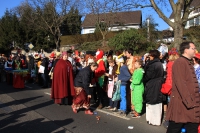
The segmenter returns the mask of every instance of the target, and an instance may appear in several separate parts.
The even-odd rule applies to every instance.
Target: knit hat
[[[170,55],[178,55],[178,50],[176,48],[172,48],[168,53]]]

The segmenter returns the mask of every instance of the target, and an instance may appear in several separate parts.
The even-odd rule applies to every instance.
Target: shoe
[[[126,116],[126,112],[122,111],[121,110],[118,114],[121,116]]]
[[[117,108],[113,108],[112,111],[113,112],[118,112],[118,109]]]
[[[102,103],[101,105],[100,103],[98,107],[96,108],[100,109],[104,108],[103,107]]]
[[[135,116],[137,115],[132,115],[132,118],[140,118],[142,116],[139,115]]]
[[[107,107],[104,108],[106,109],[111,109],[111,106],[107,106]]]
[[[77,113],[77,108],[76,110],[74,106],[71,106],[74,113]]]
[[[89,110],[85,110],[85,114],[93,115],[93,112],[92,111],[88,109]]]
[[[140,114],[135,111],[134,110],[132,117],[133,118],[140,118]]]

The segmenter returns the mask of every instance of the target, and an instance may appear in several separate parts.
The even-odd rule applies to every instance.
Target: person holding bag
[[[108,93],[107,91],[109,100],[109,106],[105,108],[108,109],[115,111],[117,110],[117,107],[118,101],[112,101],[113,92],[114,86],[114,80],[117,76],[116,72],[118,67],[113,59],[109,60],[108,59],[109,67],[109,73],[105,73],[105,76],[109,77],[108,78]]]

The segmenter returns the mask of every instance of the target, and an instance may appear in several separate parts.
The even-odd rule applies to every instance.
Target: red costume
[[[61,104],[61,102],[62,98],[71,97],[75,95],[74,85],[73,80],[73,69],[71,63],[67,60],[60,59],[57,63],[54,69],[53,74],[52,86],[51,93],[51,98],[54,99],[55,99],[55,103]]]
[[[104,82],[100,80],[103,79],[104,79],[104,75],[106,71],[105,68],[104,62],[102,58],[103,58],[103,51],[99,50],[96,52],[96,59],[98,66],[98,67],[95,71],[95,76],[96,82],[99,82],[101,86],[102,84],[103,86],[102,82]]]

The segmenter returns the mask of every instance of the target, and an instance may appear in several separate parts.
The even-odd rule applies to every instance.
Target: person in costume
[[[52,81],[51,98],[55,100],[53,101],[57,104],[62,104],[62,99],[67,98],[69,98],[68,99],[70,103],[70,99],[72,103],[72,97],[75,96],[74,84],[73,75],[73,69],[71,64],[70,61],[67,60],[68,58],[67,52],[63,52],[62,54],[62,58],[58,60],[54,68],[53,72],[53,74],[54,72]]]
[[[131,80],[132,83],[131,84],[132,97],[131,98],[132,104],[134,105],[134,109],[132,118],[140,118],[140,115],[142,111],[143,103],[143,95],[144,91],[143,78],[144,70],[142,68],[143,61],[141,60],[137,60],[135,63],[135,71],[133,73]]]
[[[103,56],[104,54],[102,50],[98,50],[96,53],[96,61],[98,65],[98,67],[95,71],[95,80],[97,84],[97,90],[98,98],[98,102],[99,106],[98,107],[99,109],[103,108],[103,100],[104,94],[103,89],[104,79],[104,75],[106,71],[103,59]]]
[[[91,81],[93,77],[93,72],[97,69],[98,65],[97,63],[92,63],[92,64],[84,68],[80,71],[79,72],[76,76],[74,80],[74,82],[75,90],[76,94],[73,99],[73,103],[72,108],[74,113],[77,113],[78,109],[82,108],[82,107],[86,109],[85,112],[85,114],[93,114],[89,108],[90,106],[90,101],[92,93],[93,92],[91,88],[90,87]]]

